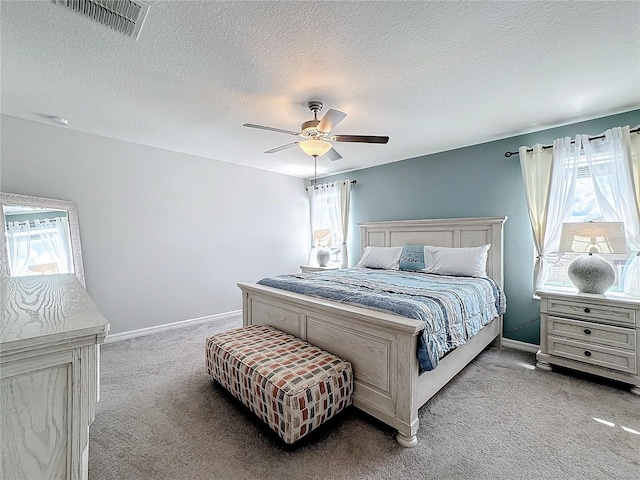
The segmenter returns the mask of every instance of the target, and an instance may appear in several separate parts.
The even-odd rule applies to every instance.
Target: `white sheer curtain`
[[[314,241],[314,232],[325,229],[330,229],[332,233],[332,244],[341,246],[341,264],[343,268],[348,266],[347,237],[349,216],[350,194],[352,185],[351,180],[345,180],[309,187],[308,193],[310,206],[311,232],[312,242],[308,264],[317,266],[317,246]]]
[[[588,135],[582,135],[584,151],[589,167],[598,204],[603,214],[604,220],[608,222],[624,222],[627,245],[631,253],[625,272],[623,282],[625,293],[640,295],[640,258],[638,254],[640,250],[640,208],[638,200],[638,191],[635,185],[634,174],[634,159],[631,148],[630,128],[627,126],[614,128],[606,131],[603,139],[589,140]],[[635,155],[636,164],[639,158]]]
[[[577,135],[573,144],[570,137],[561,138],[554,141],[552,154],[545,152],[541,145],[534,145],[533,152],[527,153],[527,147],[521,147],[519,152],[525,192],[537,255],[534,270],[534,290],[540,288],[549,277],[549,260],[550,254],[558,251],[562,224],[569,217],[571,210],[571,202],[574,196],[581,145],[581,138]]]
[[[311,241],[312,241],[308,263],[308,265],[318,266],[317,257],[317,246],[315,243],[314,232],[323,228],[324,205],[326,202],[321,186],[310,186],[308,189],[308,193],[310,209],[311,233]]]
[[[12,276],[21,276],[26,268],[28,262],[30,250],[30,226],[28,221],[20,222],[7,222],[7,239],[9,267]]]
[[[38,220],[34,220],[35,228],[46,250],[58,266],[58,273],[73,273],[69,237],[69,230],[67,218],[58,217],[53,219]]]

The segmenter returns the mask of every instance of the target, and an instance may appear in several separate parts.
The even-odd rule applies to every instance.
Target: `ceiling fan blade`
[[[343,157],[333,148],[331,148],[325,155],[329,160],[334,161],[341,159]]]
[[[321,132],[328,133],[332,131],[347,115],[344,113],[333,109],[329,109],[324,116],[316,128]]]
[[[331,139],[338,142],[350,142],[373,143],[385,144],[389,141],[389,137],[385,136],[375,136],[353,135],[337,135]]]
[[[298,145],[299,142],[294,142],[292,143],[280,146],[264,152],[265,153],[275,153],[286,149],[294,146]]]
[[[253,128],[266,130],[271,131],[288,134],[296,136],[300,134],[299,132],[295,132],[278,128],[259,125],[253,124],[243,124],[244,127],[248,127]]]

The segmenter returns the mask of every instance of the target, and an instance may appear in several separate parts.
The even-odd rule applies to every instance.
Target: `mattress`
[[[465,343],[495,318],[506,311],[506,299],[504,293],[497,283],[489,278],[464,277],[437,275],[415,272],[353,268],[330,271],[282,275],[259,280],[259,284],[347,304],[395,314],[425,322],[418,343],[418,360],[422,371],[433,370],[447,353]]]

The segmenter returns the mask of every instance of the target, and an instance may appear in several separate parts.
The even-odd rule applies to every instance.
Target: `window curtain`
[[[606,222],[624,222],[627,246],[630,251],[630,256],[623,274],[622,282],[625,293],[640,296],[640,205],[638,189],[636,183],[635,174],[638,170],[638,156],[633,157],[629,126],[614,128],[606,131],[603,139],[589,140],[588,135],[582,135],[584,151],[591,173],[596,199]]]
[[[53,219],[38,220],[34,220],[35,229],[46,250],[58,266],[58,273],[73,273],[69,238],[70,238],[67,218],[58,217]]]
[[[314,232],[328,228],[332,231],[332,244],[341,246],[341,268],[348,268],[348,257],[347,240],[351,189],[352,185],[351,180],[346,180],[319,185],[315,188],[310,186],[308,192],[310,207],[311,231],[312,243],[308,263],[310,265],[317,265],[317,246],[314,240]],[[325,224],[328,218],[330,225]]]
[[[348,180],[340,183],[339,188],[341,220],[342,233],[341,231],[342,241],[342,261],[341,268],[348,268],[349,264],[348,257],[348,248],[347,243],[349,222],[350,202],[350,198],[352,186],[352,180]]]
[[[28,221],[23,222],[7,222],[7,239],[9,268],[11,276],[22,276],[27,266],[30,250],[30,226]]]
[[[577,135],[573,144],[570,137],[561,138],[554,141],[552,153],[546,152],[540,144],[533,146],[533,152],[527,153],[527,147],[519,147],[520,159],[525,193],[537,256],[534,268],[534,291],[540,288],[548,279],[550,254],[558,251],[562,224],[569,216],[576,183],[581,145],[581,137]]]
[[[630,136],[631,154],[631,161],[633,172],[633,178],[635,197],[639,212],[640,210],[640,133],[637,133]],[[636,128],[640,128],[639,124]]]
[[[322,204],[322,197],[320,194],[320,186],[309,187],[307,194],[309,197],[309,210],[311,222],[311,250],[309,253],[309,258],[308,265],[318,265],[318,260],[317,255],[318,251],[318,247],[315,242],[314,231],[322,229],[322,215],[323,211]]]

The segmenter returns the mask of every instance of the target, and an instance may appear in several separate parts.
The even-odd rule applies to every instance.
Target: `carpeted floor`
[[[239,320],[183,328],[103,346],[101,396],[90,433],[89,479],[404,479],[640,479],[640,399],[620,385],[576,375],[567,371],[549,373],[534,369],[534,354],[507,349],[486,350],[420,410],[419,446],[408,450],[395,443],[393,430],[352,408],[307,437],[299,446],[288,447],[210,379],[204,365],[205,338],[211,334],[240,326]]]

